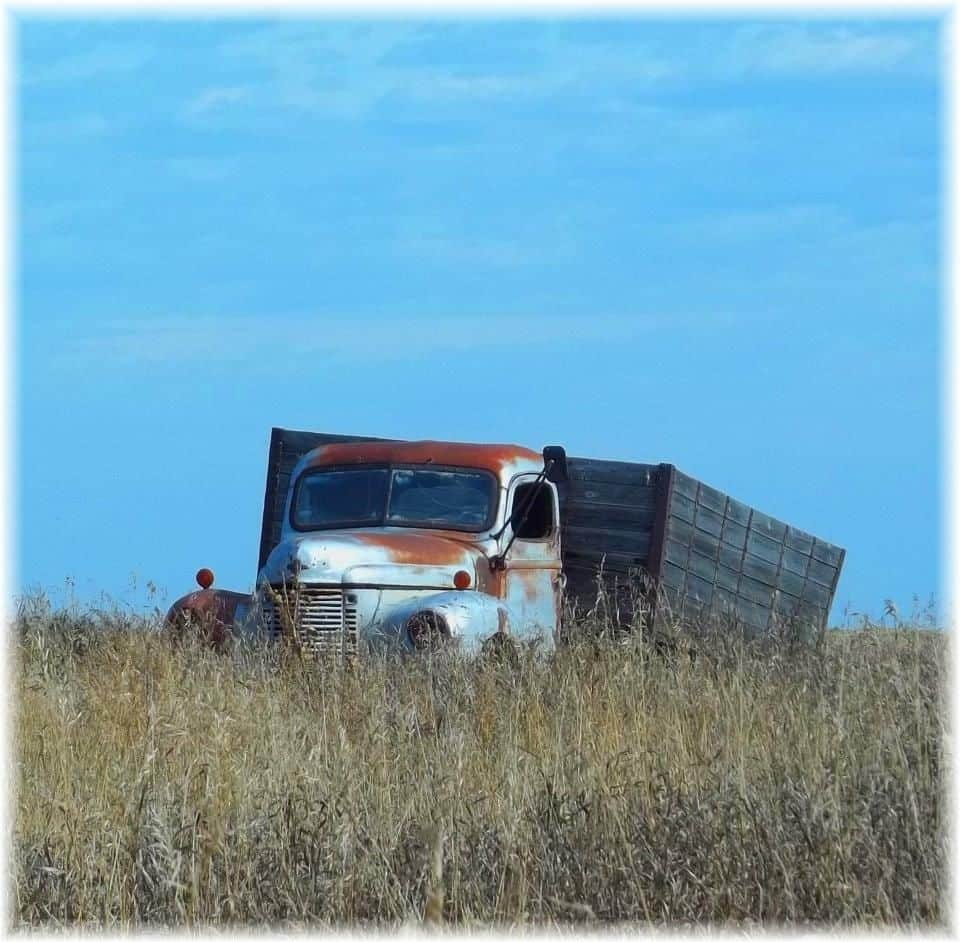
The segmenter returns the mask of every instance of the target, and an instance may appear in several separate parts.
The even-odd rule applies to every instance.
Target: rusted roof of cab
[[[542,456],[531,449],[509,444],[476,444],[430,441],[408,442],[366,442],[332,443],[313,450],[306,458],[306,467],[313,467],[367,463],[408,464],[433,464],[486,469],[498,474],[507,466],[528,461],[540,466],[543,461]]]

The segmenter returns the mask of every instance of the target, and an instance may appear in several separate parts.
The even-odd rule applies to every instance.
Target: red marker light
[[[471,584],[471,578],[469,573],[464,570],[458,570],[454,576],[454,587],[461,590],[469,588]]]
[[[205,567],[198,570],[196,574],[196,580],[202,589],[208,589],[214,584],[214,572],[210,569]]]

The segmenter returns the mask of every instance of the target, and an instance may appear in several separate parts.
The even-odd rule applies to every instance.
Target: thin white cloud
[[[69,84],[95,78],[123,75],[139,70],[153,58],[153,51],[146,46],[131,44],[101,44],[90,49],[74,53],[53,61],[32,65],[20,72],[19,82],[24,85]]]
[[[186,103],[184,110],[185,114],[191,117],[200,116],[221,108],[245,102],[252,97],[252,90],[246,86],[232,85],[206,88]]]
[[[74,114],[60,118],[41,120],[23,120],[22,131],[28,142],[41,141],[46,143],[65,138],[71,139],[100,137],[116,130],[116,126],[99,114]]]
[[[530,78],[522,76],[489,74],[479,75],[460,75],[432,70],[411,77],[412,81],[397,80],[394,84],[394,90],[406,92],[423,101],[463,100],[500,98],[504,96],[535,93],[541,90],[541,84]]]
[[[514,349],[530,343],[540,350],[623,343],[660,331],[702,329],[709,321],[665,315],[567,316],[494,314],[487,316],[469,316],[362,319],[344,316],[178,317],[108,322],[96,334],[80,335],[68,325],[57,331],[61,345],[56,355],[57,365],[65,368],[107,363],[122,366],[163,366],[180,364],[237,365],[264,362],[347,364],[372,364],[482,351]],[[716,314],[714,323],[731,323],[730,315]]]
[[[932,29],[883,29],[822,21],[733,26],[723,32],[702,33],[693,28],[669,42],[637,33],[638,41],[578,42],[573,30],[561,36],[547,28],[531,44],[527,60],[521,54],[506,72],[493,56],[485,67],[475,62],[470,68],[460,67],[452,55],[439,62],[427,51],[419,60],[408,53],[426,36],[434,49],[443,48],[442,28],[420,24],[319,22],[285,23],[253,29],[222,44],[215,53],[228,65],[255,71],[257,80],[241,89],[202,89],[185,109],[186,120],[228,115],[234,106],[247,105],[247,115],[286,110],[350,119],[366,117],[382,104],[430,107],[484,101],[523,102],[588,96],[598,110],[619,108],[630,111],[629,96],[675,83],[721,82],[749,77],[803,76],[935,69],[938,53]],[[464,43],[463,30],[449,24],[451,43]],[[482,44],[483,34],[477,31],[473,41]]]
[[[561,211],[554,215],[543,214],[514,221],[500,232],[496,227],[490,232],[482,233],[445,225],[442,219],[426,214],[408,214],[394,222],[390,243],[391,250],[401,258],[469,270],[514,268],[533,264],[548,265],[575,264],[581,244],[577,231],[568,224]]]
[[[308,22],[280,22],[252,29],[227,40],[217,48],[223,59],[251,63],[273,71],[286,70],[309,64],[344,64],[350,66],[370,66],[380,62],[399,45],[420,32],[421,26],[396,22],[340,22],[323,20]]]
[[[427,106],[468,104],[475,101],[517,102],[546,99],[551,96],[605,84],[628,83],[635,88],[665,80],[677,72],[673,60],[644,47],[633,47],[618,57],[595,44],[581,46],[556,39],[547,33],[535,59],[507,72],[495,66],[466,68],[424,60],[395,62],[390,54],[430,28],[417,25],[319,23],[263,26],[221,44],[216,53],[226,64],[257,72],[257,81],[245,87],[242,101],[252,111],[291,110],[350,119],[365,117],[381,104]],[[183,109],[188,122],[199,115],[228,117],[230,107],[241,102],[233,96],[218,97],[212,89],[201,90]]]
[[[656,231],[663,238],[676,237],[693,244],[748,242],[756,244],[775,239],[797,241],[816,247],[825,255],[852,259],[854,246],[885,252],[890,256],[905,258],[911,250],[927,244],[936,232],[936,218],[931,208],[920,206],[901,218],[867,222],[857,220],[837,206],[828,204],[788,204],[755,211],[717,211],[688,220],[658,226]],[[839,252],[840,245],[846,246],[847,251]]]
[[[792,24],[740,27],[721,58],[721,65],[733,76],[811,76],[847,73],[874,73],[902,69],[911,70],[937,68],[938,51],[929,31],[922,32],[905,28],[897,32],[837,25],[826,22],[814,24]]]
[[[380,65],[382,58],[402,39],[416,31],[417,27],[382,23],[315,22],[279,23],[252,29],[218,45],[215,54],[227,68],[241,67],[247,75],[254,75],[256,80],[244,86],[242,101],[235,97],[217,99],[215,95],[204,98],[211,90],[204,90],[188,104],[183,115],[188,122],[199,117],[228,117],[234,105],[245,104],[247,115],[258,112],[269,115],[279,110],[318,113],[347,118],[364,116],[393,87],[392,70]]]
[[[771,247],[795,260],[785,268],[781,265],[778,273],[803,278],[814,270],[822,287],[829,280],[858,281],[867,270],[896,272],[901,282],[935,284],[937,276],[935,252],[938,225],[935,207],[920,203],[903,209],[901,217],[878,220],[859,220],[836,204],[780,204],[761,209],[720,209],[670,221],[638,219],[631,233],[638,244],[657,244],[681,252],[710,257],[714,252],[737,251],[745,260],[753,257],[761,246],[768,255]]]
[[[750,241],[797,236],[817,236],[821,239],[840,231],[848,232],[856,228],[855,223],[834,206],[814,204],[787,204],[759,210],[716,211],[679,222],[659,225],[656,230],[663,237],[680,237],[685,241],[711,243],[715,242]]]

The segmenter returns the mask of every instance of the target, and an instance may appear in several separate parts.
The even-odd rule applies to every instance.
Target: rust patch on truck
[[[463,563],[466,557],[474,555],[466,546],[450,539],[438,538],[434,535],[425,536],[416,532],[405,533],[374,531],[367,533],[359,532],[351,535],[360,543],[385,550],[393,562],[423,565],[451,565]]]
[[[478,568],[477,589],[495,598],[506,599],[506,571],[501,569],[492,569],[485,557]]]
[[[536,570],[520,570],[517,574],[521,584],[524,597],[527,602],[535,602],[540,596],[540,588],[537,581],[539,574]]]
[[[413,442],[368,442],[334,443],[320,447],[308,462],[308,468],[338,465],[383,463],[388,464],[434,464],[444,466],[473,467],[498,473],[506,466],[517,461],[542,462],[542,457],[535,451],[516,445],[455,443],[431,441]]]

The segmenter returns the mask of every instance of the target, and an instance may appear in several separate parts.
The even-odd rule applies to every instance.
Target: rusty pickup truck
[[[165,622],[171,630],[204,625],[209,642],[219,649],[231,638],[289,638],[306,654],[349,660],[360,651],[423,651],[443,646],[472,651],[510,639],[554,647],[564,610],[594,610],[604,598],[615,621],[656,629],[659,622],[696,623],[716,615],[756,633],[788,622],[823,632],[843,562],[844,550],[752,508],[668,465],[569,458],[561,446],[535,451],[520,446],[361,438],[274,428],[271,436],[256,588],[252,595],[213,588],[213,573],[204,567],[197,574],[199,589],[173,603]]]

